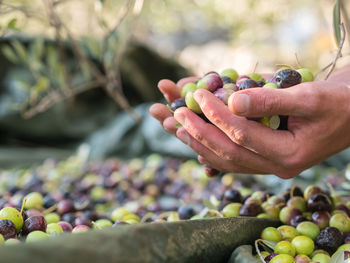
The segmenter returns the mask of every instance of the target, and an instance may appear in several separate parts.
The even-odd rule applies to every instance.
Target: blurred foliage
[[[28,104],[24,107],[26,112],[42,102],[42,109],[29,113],[28,117],[46,109],[50,105],[59,99],[66,99],[87,88],[93,88],[102,84],[122,107],[130,110],[126,101],[121,92],[117,67],[122,51],[130,38],[147,44],[164,55],[176,58],[197,75],[209,70],[220,70],[226,67],[236,67],[241,74],[250,71],[259,60],[259,71],[274,71],[275,65],[281,63],[295,65],[294,53],[297,53],[303,66],[310,67],[316,72],[332,60],[339,42],[339,27],[334,27],[338,41],[334,41],[332,30],[332,23],[336,24],[340,22],[342,16],[348,22],[347,14],[339,10],[349,8],[350,1],[328,0],[290,1],[278,0],[270,1],[248,0],[154,0],[150,1],[136,0],[127,1],[123,0],[5,0],[0,2],[0,34],[7,36],[22,34],[37,37],[36,41],[27,48],[17,40],[1,50],[12,63],[24,65],[30,70],[33,79],[30,83],[18,81],[22,87],[29,92]],[[73,46],[74,55],[80,61],[74,65],[67,63],[63,50],[66,45]],[[43,49],[43,39],[50,39],[58,44],[59,48],[48,47]],[[102,70],[92,68],[87,56],[102,63]],[[76,78],[71,76],[70,72],[80,72]],[[54,101],[42,99],[51,94]],[[343,54],[347,54],[349,49],[346,44]],[[337,7],[332,10],[335,3]]]
[[[73,32],[75,28],[68,20],[66,10],[77,10],[73,7],[63,5],[68,4],[77,4],[77,1],[56,1],[52,0],[38,1],[0,1],[0,13],[3,19],[12,18],[3,25],[3,36],[10,36],[19,29],[16,24],[22,29],[21,33],[26,36],[35,34],[34,26],[38,30],[36,38],[28,44],[24,41],[20,41],[16,35],[11,37],[10,45],[3,47],[2,51],[6,58],[14,64],[20,65],[28,69],[32,77],[32,81],[17,81],[19,86],[28,92],[28,100],[17,107],[23,111],[23,117],[28,118],[46,110],[58,102],[72,97],[91,88],[104,87],[109,95],[124,109],[133,114],[132,110],[123,94],[119,72],[119,66],[122,54],[127,44],[130,35],[127,29],[142,9],[143,1],[138,0],[120,1],[114,7],[114,19],[109,19],[101,13],[108,1],[88,1],[83,4],[91,11],[91,4],[93,4],[92,12],[83,15],[89,15],[88,19],[97,23],[99,27],[98,37],[88,34],[83,36]],[[48,41],[52,40],[50,45],[44,45],[44,38]],[[70,62],[73,56],[75,63]],[[97,60],[102,66],[96,65]]]

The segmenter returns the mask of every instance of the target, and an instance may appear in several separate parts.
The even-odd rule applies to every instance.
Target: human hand
[[[199,161],[219,170],[246,173],[274,174],[283,178],[290,178],[296,176],[302,171],[318,163],[332,155],[350,146],[350,88],[341,83],[325,81],[303,83],[286,89],[267,89],[257,88],[240,91],[235,93],[230,97],[228,108],[211,93],[205,90],[199,90],[195,91],[195,97],[203,112],[212,124],[207,123],[187,108],[181,108],[175,111],[174,117],[183,127],[175,131],[177,136],[196,151],[199,155]],[[248,120],[244,117],[260,117],[274,115],[289,115],[287,131],[273,130],[256,122]]]
[[[160,103],[156,103],[150,107],[149,111],[152,116],[158,120],[165,130],[174,135],[176,134],[177,128],[177,122],[174,117],[172,113],[166,105]],[[187,77],[189,78],[184,78],[178,81],[176,84],[170,80],[166,79],[159,81],[158,86],[159,90],[160,90],[169,104],[173,102],[180,97],[181,88],[187,83],[195,81],[199,79],[198,77]]]

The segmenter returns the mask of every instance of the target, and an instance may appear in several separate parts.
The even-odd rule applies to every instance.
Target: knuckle
[[[195,131],[193,135],[193,136],[196,140],[200,142],[203,141],[204,137],[204,134],[200,133],[202,132],[196,131]]]
[[[216,126],[221,127],[226,126],[226,124],[220,115],[221,114],[218,114],[217,110],[207,107],[206,115],[209,120]]]
[[[219,157],[225,161],[229,162],[230,163],[239,163],[241,160],[240,156],[237,152],[235,148],[236,147],[231,147],[227,149],[220,149],[216,151],[216,153]]]
[[[230,137],[234,140],[234,142],[240,145],[246,145],[248,142],[248,136],[246,130],[243,128],[237,129],[237,128],[235,129],[231,129],[230,133]]]

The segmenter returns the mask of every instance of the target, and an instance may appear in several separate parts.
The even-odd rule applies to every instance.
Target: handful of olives
[[[170,108],[173,112],[180,107],[186,107],[198,115],[207,122],[210,122],[203,113],[200,107],[194,98],[194,92],[198,89],[205,89],[211,92],[226,105],[228,105],[229,96],[238,91],[253,88],[270,88],[279,89],[288,88],[299,84],[302,82],[309,82],[314,80],[313,72],[306,68],[300,68],[295,70],[288,67],[284,67],[276,72],[269,80],[264,79],[259,73],[252,73],[245,75],[239,75],[236,70],[231,68],[223,70],[220,74],[214,71],[210,71],[197,81],[188,83],[181,88],[181,98],[178,99],[171,104]],[[259,118],[251,118],[250,121],[257,121],[271,129],[288,130],[288,116],[276,116],[263,116]],[[210,177],[219,174],[219,171],[206,167],[207,175]]]
[[[198,89],[205,89],[211,92],[227,106],[229,98],[234,92],[252,88],[273,88],[277,89],[288,88],[304,82],[314,81],[314,77],[311,71],[307,68],[293,69],[285,67],[276,72],[271,78],[267,80],[257,73],[252,73],[245,75],[239,75],[235,69],[226,69],[220,73],[220,74],[214,71],[207,72],[202,78],[197,81],[188,83],[182,87],[181,93],[181,97],[175,101],[170,105],[171,110],[174,111],[181,107],[186,107],[203,118],[207,121],[200,107],[194,98],[194,92]],[[287,129],[287,123],[288,119],[284,116],[262,116],[264,117],[250,120],[259,122],[264,125],[273,129]]]

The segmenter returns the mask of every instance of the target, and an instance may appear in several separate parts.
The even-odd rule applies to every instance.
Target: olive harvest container
[[[8,263],[24,262],[29,263],[75,263],[82,262],[86,263],[147,262],[202,262],[228,262],[233,250],[240,245],[253,243],[259,236],[264,227],[280,225],[278,221],[248,217],[236,217],[234,218],[222,218],[198,220],[190,220],[177,222],[130,225],[122,225],[117,227],[77,234],[67,234],[44,241],[40,241],[33,243],[25,243],[0,247],[0,263]]]

